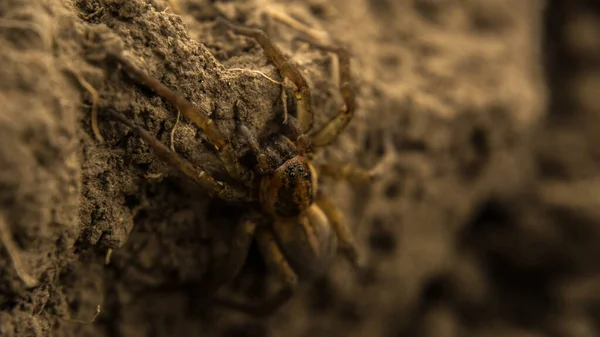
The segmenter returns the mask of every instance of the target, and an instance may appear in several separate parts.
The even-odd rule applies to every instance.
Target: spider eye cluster
[[[299,165],[294,165],[290,166],[286,169],[286,173],[288,177],[290,180],[290,184],[293,186],[297,185],[296,184],[296,178],[301,178],[307,180],[309,180],[311,176],[310,172],[308,167],[305,168],[302,164],[297,164]]]
[[[265,207],[267,212],[280,217],[292,217],[296,216],[311,206],[314,200],[316,188],[316,183],[312,169],[306,158],[296,156],[282,165],[271,175],[265,176],[261,186],[261,202]]]

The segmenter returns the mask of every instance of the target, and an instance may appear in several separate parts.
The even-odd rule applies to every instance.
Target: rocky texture
[[[597,15],[583,4],[553,4],[544,13],[542,1],[395,1],[389,0],[311,1],[296,3],[180,1],[178,15],[159,0],[31,1],[4,1],[0,7],[1,78],[0,149],[0,333],[7,336],[85,335],[96,336],[194,335],[237,336],[542,336],[592,336],[598,328],[595,294],[598,227],[594,186],[597,73]],[[336,59],[305,44],[292,43],[299,32],[276,18],[288,15],[311,26],[322,40],[342,42],[352,51],[358,108],[349,129],[317,160],[346,162],[368,169],[384,159],[388,165],[378,181],[369,186],[352,186],[344,182],[324,182],[322,186],[343,210],[368,264],[365,273],[356,275],[341,258],[322,279],[301,286],[294,298],[275,315],[263,321],[202,304],[198,288],[210,264],[227,252],[229,237],[244,208],[213,200],[155,156],[150,148],[120,125],[100,119],[99,130],[105,142],[98,142],[91,126],[92,105],[123,113],[190,160],[219,177],[224,177],[220,164],[196,128],[183,118],[174,131],[177,111],[148,90],[133,83],[106,54],[123,51],[154,76],[207,111],[233,143],[238,155],[246,157],[247,147],[234,132],[233,104],[241,107],[240,121],[262,139],[277,131],[276,117],[282,112],[281,91],[280,76],[253,41],[232,34],[213,20],[218,11],[241,23],[263,26],[306,75],[312,88],[318,124],[333,116],[341,103],[333,72]],[[254,248],[245,269],[230,288],[242,294],[261,293],[267,272]],[[544,31],[558,37],[543,40]],[[551,94],[546,103],[546,81]],[[101,313],[91,322],[99,304]]]

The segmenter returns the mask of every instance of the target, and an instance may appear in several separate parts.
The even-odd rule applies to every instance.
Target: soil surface
[[[600,9],[586,1],[451,0],[237,1],[175,0],[4,0],[0,5],[0,336],[592,336],[600,334],[600,244],[599,153]],[[335,116],[343,101],[338,89],[337,58],[295,38],[307,35],[323,43],[344,45],[352,52],[352,72],[357,103],[354,120],[335,142],[319,151],[316,163],[345,163],[365,169],[380,168],[376,181],[368,185],[322,179],[319,188],[333,198],[354,234],[366,267],[358,273],[340,256],[325,275],[301,284],[291,300],[269,318],[255,318],[211,304],[203,283],[227,256],[233,232],[249,205],[218,201],[155,155],[153,150],[125,127],[103,117],[108,108],[125,115],[182,156],[220,180],[230,179],[203,133],[162,98],[135,82],[110,55],[121,52],[147,72],[207,112],[245,164],[253,164],[249,149],[236,126],[242,124],[267,147],[273,136],[286,131],[280,122],[286,108],[293,116],[296,104],[290,86],[253,40],[235,34],[215,20],[219,14],[243,25],[263,28],[306,77],[312,92],[316,126]],[[219,291],[258,302],[278,283],[253,245],[242,271]]]

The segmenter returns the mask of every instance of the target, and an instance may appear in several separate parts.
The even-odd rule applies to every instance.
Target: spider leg
[[[362,265],[360,259],[360,257],[350,230],[344,220],[342,213],[334,204],[330,198],[322,193],[318,193],[315,203],[318,205],[328,218],[336,233],[339,239],[339,248],[344,256],[356,269],[360,269]]]
[[[339,60],[339,81],[340,85],[339,89],[344,102],[338,111],[337,115],[321,128],[317,130],[312,130],[310,136],[312,144],[316,147],[322,147],[331,144],[337,137],[343,131],[354,116],[355,104],[355,92],[352,83],[350,61],[350,53],[344,48],[340,46],[324,46],[305,39],[299,38],[320,49],[329,52],[335,53]]]
[[[297,117],[302,130],[307,133],[312,128],[314,116],[312,108],[312,102],[310,90],[306,80],[298,69],[286,55],[271,41],[263,30],[246,27],[234,24],[223,17],[218,17],[217,20],[227,25],[234,33],[253,38],[262,47],[266,55],[282,74],[293,82],[296,87],[294,94],[297,102]]]
[[[264,227],[257,230],[256,236],[260,251],[264,257],[268,268],[279,273],[284,283],[283,287],[275,295],[261,302],[246,302],[230,299],[218,298],[214,300],[216,304],[238,310],[254,316],[267,316],[271,314],[292,297],[298,282],[298,278],[293,270],[285,258],[283,253],[278,245],[274,233],[269,229]]]
[[[268,152],[261,150],[259,143],[255,136],[252,135],[248,128],[244,125],[239,125],[238,128],[244,138],[245,138],[246,142],[257,159],[259,167],[263,174],[267,174],[272,172],[277,168],[273,162],[273,158],[269,156]]]
[[[136,124],[121,114],[109,109],[102,112],[106,117],[128,127],[154,149],[155,152],[160,158],[176,168],[203,188],[212,196],[229,201],[251,201],[252,197],[249,189],[227,184],[227,183],[216,180],[204,171],[197,168],[187,160],[172,151],[158,140],[142,127]]]
[[[312,152],[312,146],[310,140],[307,136],[303,131],[299,123],[298,119],[292,116],[288,116],[287,126],[290,130],[295,141],[294,142],[299,155],[303,155]]]
[[[374,170],[366,170],[355,167],[351,165],[335,164],[324,164],[316,166],[318,172],[320,176],[324,176],[338,180],[347,180],[353,183],[365,183],[373,181],[375,178],[375,174]]]
[[[121,54],[111,54],[125,69],[130,76],[136,81],[146,86],[165,99],[185,115],[204,132],[205,136],[215,147],[226,170],[234,179],[247,185],[251,184],[252,178],[252,173],[245,169],[239,164],[232,147],[208,115],[195,106],[181,94],[172,90],[153,77],[145,72]]]
[[[389,133],[384,134],[383,146],[385,155],[369,170],[358,168],[352,165],[335,163],[331,164],[325,164],[315,165],[319,175],[331,178],[337,180],[346,180],[356,184],[372,182],[378,179],[383,171],[389,170],[390,166],[396,158],[396,150]]]
[[[210,275],[208,279],[203,282],[202,291],[209,299],[222,286],[232,281],[239,272],[244,264],[257,226],[257,221],[249,218],[244,218],[236,228],[233,234],[233,238],[230,244],[229,252],[225,260],[216,261],[210,268]]]

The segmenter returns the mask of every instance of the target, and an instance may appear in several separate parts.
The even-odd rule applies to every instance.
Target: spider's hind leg
[[[326,215],[335,231],[338,237],[340,245],[339,249],[343,255],[353,267],[360,269],[362,266],[361,258],[350,230],[345,221],[341,211],[335,205],[329,197],[322,193],[318,193],[316,203]]]
[[[275,311],[291,298],[298,284],[298,278],[286,259],[278,245],[274,234],[270,229],[264,227],[257,229],[256,237],[259,248],[269,270],[277,271],[284,283],[282,288],[271,297],[263,301],[257,302],[250,302],[220,297],[214,299],[214,303],[219,305],[225,307],[240,311],[253,316],[267,316],[271,314]]]
[[[209,276],[203,282],[201,291],[205,295],[207,299],[211,299],[214,295],[221,287],[230,282],[236,277],[246,261],[249,249],[254,236],[257,225],[257,221],[246,216],[238,225],[233,233],[232,240],[229,247],[229,251],[226,257],[217,261],[211,261],[212,264],[209,269]]]

